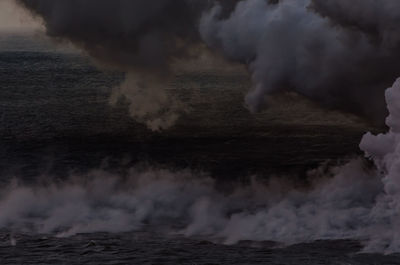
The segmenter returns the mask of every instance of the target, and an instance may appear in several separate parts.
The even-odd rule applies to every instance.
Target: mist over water
[[[365,245],[365,251],[390,253],[398,251],[396,236],[393,232],[395,228],[396,212],[392,206],[383,204],[388,200],[380,177],[375,171],[367,169],[359,159],[345,166],[331,169],[327,177],[316,170],[308,174],[313,186],[300,188],[297,184],[288,180],[284,181],[282,177],[266,180],[254,178],[248,185],[236,184],[227,189],[218,188],[214,180],[206,175],[197,175],[188,171],[175,171],[151,169],[139,170],[133,168],[125,175],[117,175],[99,170],[93,171],[86,175],[74,175],[67,180],[55,182],[46,177],[38,184],[33,185],[19,184],[17,179],[1,189],[0,213],[0,227],[10,229],[16,233],[25,232],[33,232],[43,234],[53,234],[58,237],[72,236],[78,233],[109,232],[114,233],[121,232],[140,231],[147,226],[160,227],[167,233],[179,234],[189,237],[199,237],[215,242],[227,244],[235,244],[243,240],[260,241],[272,241],[287,245],[323,239],[327,240],[340,239],[360,239]]]
[[[400,251],[397,231],[399,199],[398,178],[398,102],[397,98],[400,93],[400,84],[398,80],[386,93],[390,115],[386,121],[390,129],[388,133],[375,136],[366,133],[361,143],[361,147],[374,162],[377,169],[372,168],[360,159],[354,160],[343,166],[311,171],[307,174],[310,185],[299,187],[296,182],[281,178],[258,179],[254,177],[248,185],[240,184],[233,185],[228,189],[219,189],[214,180],[204,175],[197,175],[188,171],[177,171],[131,168],[126,174],[118,175],[99,170],[93,171],[86,175],[73,175],[66,180],[55,182],[45,176],[37,185],[19,184],[17,179],[1,189],[0,210],[0,226],[15,231],[33,231],[39,233],[54,233],[60,237],[92,232],[125,232],[139,229],[146,225],[167,227],[168,233],[176,233],[191,237],[200,236],[209,240],[229,244],[234,244],[244,240],[259,241],[273,241],[285,244],[291,244],[324,239],[360,239],[365,246],[364,251],[391,253]]]
[[[148,226],[159,227],[167,234],[177,234],[191,238],[201,237],[216,243],[235,244],[244,240],[265,241],[275,241],[283,245],[315,241],[319,239],[357,239],[364,243],[365,251],[388,253],[399,252],[396,231],[397,215],[397,180],[396,166],[398,82],[386,93],[390,115],[387,122],[391,132],[376,137],[369,133],[362,139],[361,146],[368,156],[374,159],[377,169],[372,168],[359,158],[343,166],[331,167],[322,166],[307,173],[306,179],[299,183],[299,178],[285,177],[283,172],[275,172],[275,177],[263,175],[256,176],[242,175],[252,180],[246,184],[240,181],[221,186],[218,175],[201,174],[196,171],[176,169],[158,169],[153,166],[129,166],[127,170],[118,171],[100,167],[86,172],[66,173],[66,177],[60,178],[57,172],[40,169],[35,175],[36,181],[27,181],[17,172],[12,180],[3,179],[0,195],[0,227],[11,231],[15,234],[22,232],[51,234],[60,237],[68,237],[79,233],[140,231]],[[67,114],[69,101],[54,98],[54,104],[61,104],[66,112],[55,109],[60,124],[54,123],[52,117],[36,116],[45,125],[36,127],[37,132],[16,127],[3,115],[3,119],[12,131],[19,132],[22,141],[36,141],[42,137],[44,142],[53,141],[52,130],[47,129],[46,120],[61,130],[76,126],[71,120],[63,118]],[[68,71],[78,68],[85,72],[86,78],[104,79],[111,88],[118,78],[100,75],[92,68],[88,68],[84,59],[75,54],[67,53],[61,56],[57,53],[45,55],[62,61],[63,80],[68,77]],[[19,55],[24,60],[31,60],[44,54],[36,53],[22,55],[12,50],[2,53],[3,58]],[[111,109],[105,92],[104,99],[86,110],[86,115],[105,106]],[[108,129],[118,133],[115,128],[98,127],[97,121],[87,116],[91,128],[109,134]],[[224,116],[217,119],[219,112],[212,112],[208,125],[214,119],[216,124],[225,119]],[[53,105],[40,101],[31,106],[31,111],[35,109]],[[75,101],[73,108],[81,113],[85,104]],[[97,135],[85,130],[79,129],[82,136],[87,131],[89,139]],[[122,116],[112,114],[114,127]],[[38,64],[45,69],[53,69],[43,61]],[[195,114],[200,103],[191,103]],[[310,120],[319,118],[314,109]],[[354,121],[342,119],[345,127]],[[30,105],[18,106],[20,112]],[[313,141],[311,136],[304,142],[309,144]],[[65,95],[73,96],[72,91],[67,90]],[[20,126],[27,126],[30,122],[26,120]],[[16,144],[20,140],[4,140]],[[247,157],[237,158],[244,163]],[[11,64],[4,61],[10,71]],[[333,123],[331,130],[340,124]],[[8,137],[7,131],[3,131],[3,136]],[[253,131],[254,136],[261,132]],[[21,87],[27,93],[27,87]],[[238,123],[237,128],[244,126]],[[265,119],[268,115],[259,117]],[[302,123],[308,122],[303,118]]]
[[[0,234],[6,233],[8,247],[18,247],[21,237],[28,235],[73,241],[78,237],[89,238],[105,231],[105,241],[117,234],[128,235],[144,233],[156,249],[166,237],[183,238],[192,243],[199,239],[214,243],[219,247],[272,241],[271,246],[288,249],[295,244],[310,244],[312,248],[334,240],[352,240],[361,244],[362,248],[348,248],[355,252],[391,254],[400,252],[399,216],[400,204],[399,158],[400,128],[400,80],[386,91],[388,133],[366,133],[359,142],[360,134],[372,128],[359,118],[340,111],[329,111],[320,107],[333,106],[379,119],[384,114],[383,90],[396,74],[398,40],[391,29],[397,22],[395,13],[387,16],[390,5],[382,5],[373,21],[361,16],[355,21],[348,18],[359,14],[347,2],[291,1],[218,1],[191,6],[188,1],[162,1],[159,10],[139,2],[135,3],[146,11],[137,22],[110,17],[111,24],[105,28],[108,40],[100,38],[94,26],[108,11],[105,1],[99,12],[91,17],[79,17],[78,21],[86,21],[89,27],[78,31],[72,18],[79,1],[64,2],[68,15],[57,21],[51,11],[58,10],[58,3],[44,0],[23,0],[24,5],[44,18],[50,36],[70,41],[92,57],[83,57],[76,48],[49,48],[47,39],[26,48],[26,36],[0,36],[0,74],[2,78],[0,165]],[[214,53],[219,56],[212,70],[183,61],[199,62],[192,51],[198,52],[208,61]],[[254,19],[254,24],[249,36],[237,26]],[[187,27],[177,30],[179,23],[190,13],[199,24],[191,20]],[[109,53],[119,45],[121,33],[128,44],[120,53]],[[166,10],[173,10],[179,19],[156,16]],[[89,64],[93,58],[109,71],[104,73]],[[266,102],[270,107],[268,111],[250,114],[246,109],[259,110]],[[341,61],[355,48],[358,52],[344,66]],[[325,66],[326,75],[314,74],[321,64]],[[246,108],[241,100],[251,86]],[[154,64],[154,58],[163,58],[161,68]],[[147,233],[148,229],[158,234],[156,241]],[[310,56],[315,47],[319,48],[318,58]],[[89,9],[96,2],[88,1],[82,8]],[[237,63],[246,65],[251,73],[246,73]],[[282,29],[297,28],[281,36]],[[147,30],[137,32],[136,23]],[[120,1],[119,11],[129,2]],[[167,34],[160,34],[159,25]],[[146,64],[145,71],[138,66]],[[376,75],[367,75],[377,69]],[[185,35],[195,29],[195,34]]]

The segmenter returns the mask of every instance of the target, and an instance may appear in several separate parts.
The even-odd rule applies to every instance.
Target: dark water
[[[84,234],[62,239],[53,238],[49,236],[16,235],[19,244],[12,248],[5,244],[0,244],[0,261],[4,264],[172,264],[176,265],[197,264],[291,264],[305,264],[338,265],[355,264],[359,265],[372,264],[399,264],[398,260],[400,257],[369,254],[353,254],[361,248],[357,242],[344,240],[338,241],[322,241],[309,244],[299,244],[284,248],[274,248],[272,243],[264,242],[245,242],[232,246],[219,245],[199,239],[191,240],[175,236],[160,236],[150,232],[143,231],[134,233],[114,234]],[[3,235],[3,239],[7,242],[7,235]]]
[[[237,179],[245,182],[251,174],[257,174],[267,178],[271,174],[304,178],[306,172],[327,160],[344,161],[358,153],[358,142],[368,127],[361,124],[355,125],[339,116],[328,114],[313,107],[304,108],[291,103],[281,108],[255,115],[250,115],[243,106],[243,95],[249,87],[248,75],[242,72],[227,73],[196,71],[181,73],[167,86],[168,90],[190,106],[191,111],[183,115],[174,128],[164,132],[151,132],[145,126],[134,121],[127,113],[127,105],[110,106],[109,101],[111,89],[123,80],[123,74],[114,72],[101,72],[90,64],[87,58],[71,51],[49,50],[49,44],[38,43],[24,37],[0,37],[0,181],[4,184],[15,178],[24,183],[35,183],[44,175],[57,179],[67,179],[72,172],[82,173],[101,168],[118,174],[138,164],[143,164],[171,169],[188,169],[205,172],[222,184]],[[91,233],[59,238],[51,234],[39,234],[6,227],[0,232],[0,264],[400,264],[400,257],[368,254],[357,254],[362,248],[358,241],[321,241],[299,244],[287,247],[279,247],[274,243],[244,242],[234,245],[212,243],[201,238],[187,238],[166,232],[155,232],[156,228],[144,227],[135,232],[125,233]],[[295,114],[287,114],[292,106]]]
[[[183,115],[176,126],[167,131],[159,133],[152,132],[129,117],[126,105],[110,106],[109,101],[111,89],[121,81],[124,75],[116,73],[105,74],[100,72],[79,55],[43,52],[8,51],[0,53],[0,75],[1,79],[0,110],[2,149],[0,155],[0,172],[4,175],[20,175],[27,179],[43,173],[43,168],[57,175],[71,168],[82,170],[99,167],[103,160],[118,161],[127,156],[133,163],[146,161],[155,164],[167,165],[167,167],[190,168],[210,172],[217,178],[235,178],[261,172],[303,172],[329,159],[337,159],[358,153],[358,141],[366,129],[362,128],[320,124],[305,125],[276,123],[274,115],[269,113],[252,116],[243,106],[243,94],[249,86],[246,74],[191,73],[181,74],[169,86],[171,93],[177,95],[190,106],[191,112]]]

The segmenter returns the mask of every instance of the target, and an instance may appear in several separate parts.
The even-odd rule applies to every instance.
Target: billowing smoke
[[[360,113],[376,120],[382,120],[384,112],[383,90],[397,77],[400,64],[399,40],[395,33],[399,22],[395,17],[400,15],[399,9],[394,7],[395,1],[332,1],[289,0],[277,1],[273,4],[263,0],[240,1],[231,15],[223,19],[219,19],[220,7],[216,6],[212,11],[202,17],[200,29],[204,40],[212,47],[221,51],[230,59],[248,63],[254,83],[254,88],[247,97],[247,103],[251,109],[258,110],[263,106],[265,95],[289,89],[293,89],[299,93],[315,100],[328,107],[339,107],[346,110]],[[374,13],[378,5],[378,16]]]
[[[220,53],[228,60],[246,64],[252,76],[253,87],[245,100],[250,110],[257,111],[264,107],[266,95],[286,90],[293,90],[318,102],[324,107],[337,108],[358,113],[377,121],[382,121],[385,114],[383,92],[398,75],[400,64],[400,41],[397,32],[400,21],[399,3],[395,0],[342,1],[306,0],[231,0],[227,1],[177,0],[138,1],[120,0],[114,1],[100,0],[19,0],[23,5],[42,17],[50,36],[69,40],[81,47],[96,59],[129,72],[135,72],[135,76],[156,76],[161,85],[169,75],[174,62],[196,57],[207,46],[213,53]]]
[[[177,59],[191,58],[200,47],[199,36],[197,32],[196,22],[203,7],[207,5],[206,1],[176,0],[141,1],[119,0],[115,1],[101,0],[56,0],[20,0],[19,3],[28,8],[43,19],[48,35],[55,38],[69,41],[81,48],[102,64],[113,67],[128,73],[128,80],[114,90],[117,92],[114,97],[122,96],[130,102],[130,112],[134,118],[149,125],[150,129],[157,130],[171,126],[179,113],[174,107],[169,107],[168,101],[176,101],[163,89],[170,75],[171,66]],[[151,84],[146,84],[147,80],[152,80]],[[140,90],[146,92],[140,94]],[[147,103],[153,107],[148,107]]]
[[[356,0],[351,2],[342,0],[313,0],[312,7],[316,11],[323,16],[329,18],[332,22],[341,26],[364,32],[372,39],[376,42],[384,43],[388,48],[392,43],[395,47],[399,39],[396,26],[400,17],[398,9],[400,5],[399,1],[391,0],[385,0],[381,1],[371,0]]]
[[[171,62],[178,57],[189,56],[191,45],[199,40],[195,22],[202,4],[198,1],[178,0],[159,0],[155,2],[120,0],[114,1],[82,0],[21,0],[20,2],[43,18],[49,36],[69,40],[83,48],[92,56],[107,63],[128,69],[134,69],[142,71],[158,71],[162,74]]]

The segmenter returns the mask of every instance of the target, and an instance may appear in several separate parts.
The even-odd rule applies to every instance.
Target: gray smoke
[[[398,10],[400,6],[400,2],[393,0],[385,0],[381,1],[373,0],[353,0],[355,1],[331,0],[313,0],[312,7],[320,14],[328,18],[333,22],[343,27],[350,28],[364,32],[373,40],[378,43],[384,43],[387,47],[391,44],[397,46],[400,37],[396,33],[400,17],[400,13]]]
[[[399,37],[395,34],[400,23],[400,9],[395,7],[400,3],[393,0],[372,1],[357,1],[283,0],[273,3],[263,0],[248,0],[239,2],[231,15],[223,19],[219,19],[220,9],[218,5],[201,19],[201,34],[209,46],[222,52],[230,59],[248,63],[255,86],[247,98],[247,103],[252,110],[257,111],[264,105],[264,95],[290,89],[318,101],[323,106],[336,107],[366,115],[372,119],[383,121],[384,108],[383,90],[399,75],[400,60]]]
[[[113,98],[125,98],[130,104],[130,113],[138,122],[145,123],[152,130],[164,129],[172,126],[179,116],[186,109],[179,110],[175,107],[183,105],[166,92],[166,88],[171,76],[171,66],[178,61],[191,59],[199,55],[199,51],[206,49],[197,30],[197,22],[203,11],[212,4],[207,1],[193,0],[160,0],[154,1],[134,0],[112,0],[16,0],[22,5],[43,19],[48,35],[57,39],[71,42],[85,51],[98,62],[104,65],[114,67],[127,73],[127,80],[114,90]],[[230,1],[226,1],[226,8],[229,9]]]
[[[103,0],[20,0],[18,2],[42,18],[49,36],[65,41],[71,42],[85,51],[100,64],[113,67],[127,73],[127,79],[118,87],[114,88],[112,97],[114,102],[121,98],[125,99],[130,105],[129,112],[136,121],[146,124],[152,130],[158,130],[167,128],[173,125],[181,111],[177,110],[175,106],[181,103],[172,104],[168,102],[177,102],[164,90],[170,74],[170,66],[175,60],[194,56],[193,52],[200,43],[195,22],[205,2],[186,0],[172,0],[142,1],[120,0],[113,1]],[[147,80],[152,80],[151,84],[146,84]],[[151,74],[157,78],[150,79]]]
[[[250,71],[254,85],[246,99],[249,110],[258,111],[264,106],[267,95],[287,90],[293,90],[318,102],[324,107],[341,109],[354,112],[382,122],[386,113],[383,92],[399,74],[400,60],[400,40],[396,33],[400,20],[400,4],[395,0],[338,1],[334,0],[230,0],[226,1],[178,0],[137,1],[123,0],[109,1],[103,0],[17,0],[42,18],[50,36],[68,40],[83,48],[96,59],[119,67],[125,71],[140,73],[168,78],[172,65],[178,60],[184,60],[198,56],[199,52],[207,46],[212,52],[221,54],[228,60],[246,64]]]
[[[138,68],[142,71],[152,71],[157,70],[162,71],[176,57],[189,55],[189,47],[198,40],[194,21],[196,20],[198,11],[201,5],[199,1],[181,0],[174,0],[142,1],[119,0],[115,1],[100,0],[22,0],[18,1],[43,18],[49,36],[69,40],[86,50],[89,54],[98,59],[127,69],[132,68]]]

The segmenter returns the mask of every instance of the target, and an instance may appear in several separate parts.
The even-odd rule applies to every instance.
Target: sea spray
[[[378,225],[384,225],[380,220],[373,222],[368,221],[375,206],[375,199],[383,192],[380,177],[365,170],[363,161],[357,160],[345,166],[330,169],[334,177],[309,174],[311,179],[315,177],[313,188],[295,189],[296,184],[277,178],[266,180],[253,178],[249,185],[239,184],[229,191],[222,191],[216,187],[214,180],[205,176],[195,175],[189,171],[173,172],[166,170],[149,170],[139,171],[133,168],[127,176],[118,176],[99,170],[93,171],[89,175],[73,176],[70,180],[59,183],[50,182],[45,185],[12,185],[1,190],[0,207],[0,227],[19,232],[48,233],[63,237],[81,233],[138,231],[147,226],[169,228],[168,232],[182,234],[189,237],[200,236],[219,243],[234,244],[242,240],[254,240],[259,241],[270,240],[287,244],[312,241],[319,239],[333,239],[352,238],[367,239],[381,234],[376,234],[373,229]]]

